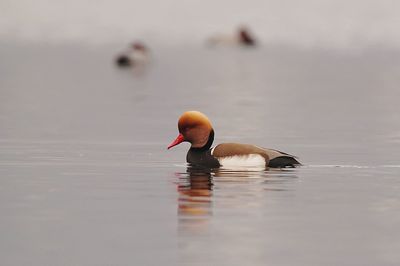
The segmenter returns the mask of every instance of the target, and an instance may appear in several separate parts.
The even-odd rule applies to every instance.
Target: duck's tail
[[[296,156],[277,150],[273,149],[268,149],[264,148],[270,159],[268,165],[268,167],[275,168],[293,168],[301,165],[302,164],[298,161]]]
[[[287,156],[283,155],[285,156],[279,156],[274,158],[269,161],[268,166],[268,167],[275,168],[294,168],[302,165],[301,164],[296,158],[295,158],[291,156]]]

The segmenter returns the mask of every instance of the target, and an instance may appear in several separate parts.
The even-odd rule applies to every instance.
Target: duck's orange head
[[[209,142],[210,136],[213,131],[211,123],[207,117],[203,113],[196,111],[188,111],[183,113],[178,122],[179,136],[168,146],[168,150],[169,149],[185,141],[190,142],[193,148],[200,148],[205,146]]]

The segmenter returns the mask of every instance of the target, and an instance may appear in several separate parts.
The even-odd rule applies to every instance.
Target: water
[[[400,261],[400,203],[399,160],[400,132],[398,96],[400,63],[398,51],[373,48],[352,52],[302,49],[289,46],[264,46],[257,50],[220,49],[210,50],[200,46],[167,48],[160,46],[152,47],[153,57],[148,68],[133,72],[115,69],[111,62],[118,46],[67,46],[3,44],[0,50],[0,233],[0,260],[2,265],[151,265],[159,264],[180,265],[398,265]],[[186,143],[168,151],[166,147],[177,135],[177,118],[185,110],[200,110],[210,117],[216,132],[216,143],[231,141],[250,143],[282,150],[299,156],[304,166],[293,170],[241,171],[192,169],[185,165]]]

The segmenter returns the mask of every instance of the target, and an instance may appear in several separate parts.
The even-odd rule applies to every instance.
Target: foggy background
[[[189,43],[198,43],[214,32],[230,33],[237,25],[244,24],[250,26],[262,43],[284,43],[311,47],[356,48],[374,45],[396,47],[400,45],[400,35],[398,25],[400,25],[400,2],[392,0],[377,1],[373,0],[358,1],[354,0],[315,0],[293,1],[282,0],[270,1],[257,0],[237,1],[226,0],[220,1],[207,0],[141,1],[134,0],[116,1],[108,0],[104,1],[72,0],[68,1],[40,0],[36,1],[26,0],[1,0],[0,5],[0,39],[46,42],[108,43],[125,41],[133,37],[166,44]]]

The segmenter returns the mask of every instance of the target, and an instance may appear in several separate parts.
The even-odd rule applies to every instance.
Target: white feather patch
[[[238,155],[226,157],[222,157],[218,158],[219,162],[223,168],[235,169],[236,168],[265,168],[266,164],[265,158],[262,156],[258,154],[252,154],[248,155],[244,155],[238,156]]]
[[[214,146],[211,150],[211,155],[213,155],[213,153],[215,149],[215,148]]]

